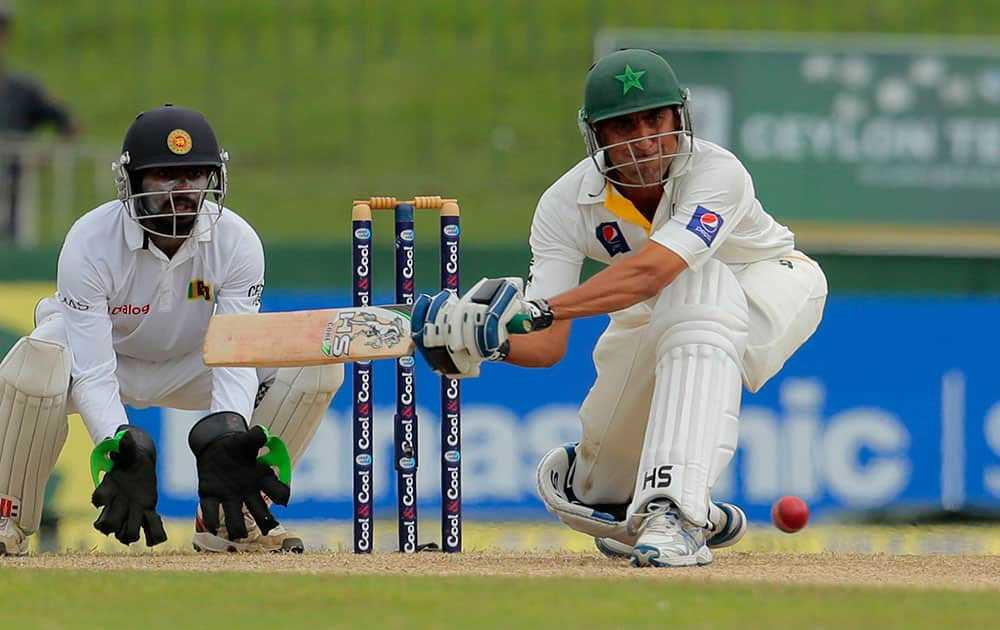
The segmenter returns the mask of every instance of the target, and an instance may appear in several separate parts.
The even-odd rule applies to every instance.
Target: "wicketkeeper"
[[[16,342],[0,365],[0,555],[27,554],[28,536],[39,526],[45,487],[67,436],[67,414],[79,413],[96,445],[92,462],[96,487],[91,500],[100,511],[94,527],[127,545],[138,540],[141,528],[150,547],[167,540],[157,508],[156,449],[153,439],[139,427],[130,425],[123,403],[139,408],[153,406],[212,411],[191,429],[188,441],[196,458],[200,500],[193,543],[198,551],[303,551],[303,542],[280,525],[269,510],[272,501],[286,506],[290,496],[289,473],[313,437],[335,392],[343,382],[342,365],[287,369],[207,368],[202,361],[202,346],[211,314],[258,312],[264,281],[264,256],[260,238],[246,221],[223,205],[227,189],[226,155],[208,121],[197,111],[169,105],[141,113],[126,132],[121,156],[113,166],[118,198],[86,213],[69,230],[59,256],[56,294],[36,305],[34,332]]]
[[[594,536],[603,553],[631,558],[635,566],[708,565],[714,548],[736,544],[746,531],[746,516],[738,506],[712,499],[710,491],[736,450],[742,388],[758,391],[819,326],[828,289],[820,266],[795,248],[794,235],[762,209],[749,174],[733,153],[693,135],[689,96],[664,58],[647,50],[617,50],[598,61],[587,74],[579,123],[589,154],[541,195],[531,229],[532,266],[524,296],[518,280],[484,280],[460,299],[446,292],[418,298],[411,326],[419,347],[438,372],[463,376],[478,375],[480,362],[501,360],[527,367],[549,367],[564,357],[572,319],[609,313],[611,322],[592,352],[598,376],[580,410],[581,441],[549,451],[538,467],[538,488],[546,507],[572,528]],[[518,313],[529,313],[538,333],[508,337],[504,324]],[[581,264],[587,257],[610,265],[580,285]]]

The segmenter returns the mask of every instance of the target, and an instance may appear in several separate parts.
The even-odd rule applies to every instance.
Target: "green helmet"
[[[616,170],[614,165],[600,163],[597,157],[611,146],[600,146],[594,125],[605,120],[632,113],[669,106],[678,107],[682,128],[667,135],[687,136],[688,146],[681,152],[679,143],[677,153],[657,156],[659,160],[671,161],[673,157],[689,155],[693,137],[689,109],[689,92],[681,86],[670,64],[657,53],[642,49],[625,49],[608,54],[596,62],[590,69],[585,82],[583,107],[579,111],[578,122],[587,146],[588,153],[603,174],[617,184],[628,186],[644,186],[652,183],[628,183],[617,180],[608,173]],[[669,177],[664,173],[661,183]]]

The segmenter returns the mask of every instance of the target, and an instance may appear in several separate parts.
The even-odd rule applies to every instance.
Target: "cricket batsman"
[[[711,500],[712,488],[736,451],[742,387],[757,392],[820,325],[828,287],[820,266],[796,248],[792,231],[769,216],[756,197],[752,179],[740,161],[726,149],[694,136],[690,97],[665,59],[648,50],[632,49],[609,53],[589,69],[578,119],[588,155],[556,181],[540,198],[531,227],[532,266],[523,296],[519,279],[484,279],[460,299],[447,291],[417,299],[411,327],[419,349],[439,373],[475,377],[482,361],[503,361],[525,367],[550,367],[564,356],[573,318],[610,314],[610,323],[593,350],[597,377],[580,409],[582,436],[578,443],[554,448],[538,464],[538,490],[547,508],[573,529],[592,535],[605,555],[629,557],[634,566],[672,567],[710,564],[714,548],[736,544],[746,532],[746,516],[737,505]],[[505,323],[522,312],[530,316],[537,333],[507,337]],[[580,271],[586,257],[609,266],[581,284]]]
[[[98,484],[91,500],[100,510],[94,528],[126,545],[137,541],[142,528],[148,547],[164,542],[167,537],[157,511],[156,446],[148,432],[130,424],[124,404],[211,411],[190,430],[189,443],[196,460],[200,501],[193,542],[197,551],[303,551],[303,542],[280,525],[269,509],[272,501],[286,506],[290,496],[289,469],[305,451],[343,379],[342,365],[285,369],[207,368],[201,358],[207,325],[212,314],[258,312],[264,283],[264,255],[260,238],[245,220],[223,205],[228,187],[227,160],[207,119],[197,111],[168,105],[139,114],[125,135],[121,157],[112,165],[119,198],[87,212],[69,230],[59,255],[56,294],[38,302],[33,333],[18,340],[0,364],[0,555],[25,555],[29,536],[39,526],[45,488],[67,436],[67,414],[79,413],[96,445],[92,472]],[[257,458],[267,444],[264,461]]]

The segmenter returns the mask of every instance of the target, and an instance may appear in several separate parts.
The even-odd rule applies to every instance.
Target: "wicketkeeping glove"
[[[96,488],[92,495],[93,506],[103,508],[93,526],[105,535],[114,534],[117,540],[126,545],[138,541],[140,526],[145,534],[146,545],[151,547],[167,540],[160,515],[155,511],[158,499],[156,472],[156,449],[152,438],[141,428],[122,424],[116,431],[116,435],[103,441],[96,446],[91,456],[91,470]],[[103,479],[98,483],[101,470],[106,472]]]
[[[241,513],[244,504],[265,536],[278,524],[261,495],[262,492],[275,503],[287,506],[290,496],[290,485],[278,478],[269,464],[258,459],[259,450],[267,444],[273,454],[278,444],[284,451],[283,459],[287,460],[287,451],[277,438],[271,438],[263,427],[257,426],[248,429],[246,421],[240,414],[233,412],[217,412],[202,418],[190,431],[188,441],[196,460],[199,483],[198,488],[204,524],[211,533],[216,534],[220,525],[219,510],[221,505],[228,533],[233,540],[247,537],[247,530]],[[287,461],[280,465],[290,465]]]

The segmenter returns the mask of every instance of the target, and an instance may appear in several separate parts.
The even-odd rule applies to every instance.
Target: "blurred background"
[[[58,246],[72,221],[113,194],[110,165],[135,114],[167,102],[205,111],[231,156],[229,205],[251,221],[263,238],[269,263],[264,309],[311,308],[349,303],[350,200],[376,195],[442,194],[461,201],[463,288],[484,276],[527,274],[527,232],[538,195],[586,153],[575,123],[586,70],[597,55],[624,46],[650,47],[665,54],[693,95],[696,134],[724,144],[748,165],[764,208],[796,231],[800,247],[820,261],[831,280],[828,312],[819,332],[761,393],[745,397],[740,452],[718,491],[741,502],[755,521],[766,522],[771,501],[786,493],[803,496],[821,521],[913,523],[990,521],[1000,503],[1000,395],[995,370],[1000,299],[1000,3],[995,0],[805,0],[553,1],[363,0],[60,2],[53,0],[3,0],[6,29],[0,37],[0,76],[29,80],[37,119],[14,121],[10,88],[0,97],[0,242],[0,352],[30,330],[33,302],[53,289]],[[575,411],[594,378],[589,353],[605,322],[599,318],[576,323],[570,356],[551,371],[528,371],[496,366],[464,389],[466,512],[473,524],[511,518],[537,526],[553,524],[534,496],[533,468],[542,452],[579,434]],[[285,516],[303,523],[350,518],[349,386],[336,397],[329,416],[297,473],[296,500]],[[194,507],[194,475],[184,438],[196,414],[137,410],[132,419],[160,435],[162,508],[187,530]],[[85,458],[91,446],[76,418],[52,493],[51,517],[64,516],[55,548],[94,546]],[[437,511],[436,382],[422,371],[420,488],[425,518]],[[426,291],[435,286],[437,245],[430,216],[418,220],[418,283]],[[375,281],[391,302],[391,228],[384,217],[376,226]],[[391,373],[380,365],[383,410],[377,436],[386,463],[391,443]],[[480,540],[538,546],[539,537],[497,527]],[[381,517],[394,512],[389,466],[376,479]],[[976,530],[976,544],[1000,553],[995,530]],[[544,545],[574,546],[557,528]],[[835,538],[805,541],[817,549],[831,547]],[[336,547],[343,532],[322,539]]]

